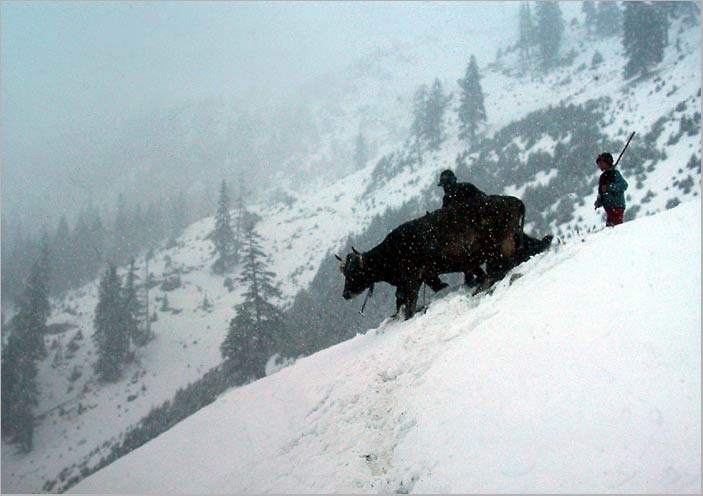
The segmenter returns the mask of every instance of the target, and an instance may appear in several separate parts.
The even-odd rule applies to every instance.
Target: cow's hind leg
[[[480,266],[476,266],[476,267],[470,270],[464,272],[464,286],[468,288],[479,287],[484,284],[487,279],[487,275],[485,271]]]
[[[419,286],[414,288],[408,289],[404,291],[405,296],[404,307],[404,313],[405,321],[409,319],[415,314],[416,310],[419,290]]]
[[[402,307],[405,301],[405,294],[402,289],[398,287],[395,294],[396,300],[396,309],[395,313],[391,316],[391,318],[395,318],[399,315],[401,307]]]
[[[448,284],[442,281],[437,275],[433,275],[425,278],[424,283],[431,288],[434,292],[438,292],[447,287],[448,287]]]

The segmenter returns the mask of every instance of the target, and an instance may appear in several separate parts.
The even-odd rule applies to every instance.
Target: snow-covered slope
[[[505,281],[489,296],[473,298],[461,291],[431,303],[427,313],[406,322],[389,322],[361,336],[304,359],[274,375],[232,391],[160,437],[81,482],[72,493],[354,493],[358,492],[525,493],[698,493],[701,489],[701,342],[700,201],[570,242],[527,263],[511,286]]]
[[[127,430],[153,409],[220,362],[219,348],[240,297],[239,288],[229,292],[222,277],[211,274],[212,244],[206,237],[215,224],[210,217],[189,226],[175,247],[158,249],[149,269],[159,284],[151,293],[152,310],[157,309],[158,321],[153,323],[156,339],[137,352],[122,382],[105,386],[96,382],[91,368],[96,358],[91,338],[97,291],[96,282],[73,292],[56,305],[50,321],[57,333],[49,337],[50,358],[42,364],[39,377],[41,394],[33,452],[23,456],[2,442],[2,489],[8,492],[56,491],[61,485],[44,486],[48,481],[80,479],[82,470],[94,467]],[[581,45],[576,36],[564,49],[577,49],[574,62],[538,78],[518,72],[514,52],[481,69],[488,119],[488,136],[535,111],[563,101],[579,103],[606,96],[607,134],[622,140],[630,130],[637,130],[637,141],[663,121],[664,128],[654,145],[663,156],[646,160],[647,175],[642,179],[629,177],[625,160],[622,171],[631,183],[627,204],[641,207],[636,217],[664,210],[675,200],[700,202],[700,162],[696,171],[686,167],[692,154],[701,157],[700,136],[685,134],[677,139],[680,118],[700,116],[700,26],[682,30],[676,25],[657,77],[636,83],[621,79],[622,49],[614,39]],[[343,247],[350,236],[362,234],[374,217],[418,199],[423,208],[432,209],[439,205],[436,184],[438,172],[453,165],[466,145],[456,140],[456,121],[448,129],[449,139],[438,152],[426,155],[422,162],[398,168],[378,181],[382,161],[374,160],[365,168],[323,187],[316,183],[307,194],[285,189],[289,200],[250,206],[263,218],[258,228],[284,296],[281,305],[289,305],[300,290],[307,287],[329,254]],[[313,115],[333,131],[306,161],[333,160],[331,141],[352,143],[361,116],[369,121],[370,139],[378,144],[376,158],[406,154],[402,121],[408,125],[412,92],[418,85],[430,83],[423,60],[433,56],[432,68],[442,67],[442,54],[451,54],[451,64],[440,77],[449,90],[462,75],[468,56],[428,42],[410,48],[416,52],[376,61],[389,77],[380,80],[357,72],[349,85],[357,92],[342,89],[317,106]],[[676,281],[659,264],[667,258],[651,256],[641,276],[656,287]],[[572,228],[602,227],[602,211],[594,211],[590,200],[578,208]],[[547,164],[526,184],[507,184],[503,192],[521,196],[530,182],[550,183],[560,164]],[[603,287],[600,294],[584,303],[594,319],[610,301],[613,288]],[[545,138],[529,146],[516,139],[522,157],[542,149],[553,152],[554,142]],[[504,314],[508,307],[496,298],[519,298],[499,291],[493,296],[493,308]],[[181,285],[172,290],[161,289],[160,283],[179,273]],[[476,305],[464,295],[452,295],[446,304]],[[550,277],[546,267],[557,260],[546,257],[540,262],[540,280]],[[589,67],[596,49],[605,57],[603,67]],[[681,295],[685,299],[700,294],[700,284]],[[626,245],[629,258],[652,252],[632,249]],[[600,231],[589,243],[616,234]],[[566,246],[557,255],[564,258],[577,247]],[[640,296],[624,290],[616,292],[627,299]],[[678,185],[693,177],[685,193]],[[593,143],[594,154],[601,151],[602,143]],[[445,305],[437,302],[428,315]],[[629,223],[615,232],[629,232]],[[599,173],[591,164],[592,170],[593,182]],[[700,245],[690,256],[700,257]],[[700,215],[693,229],[700,232]],[[144,259],[137,259],[137,266],[143,269]],[[522,286],[519,280],[509,294]],[[649,312],[649,300],[642,307]],[[550,311],[560,313],[558,305]]]

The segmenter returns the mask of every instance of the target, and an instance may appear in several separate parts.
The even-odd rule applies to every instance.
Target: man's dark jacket
[[[485,199],[487,195],[472,184],[463,182],[462,183],[458,183],[444,195],[443,200],[442,207],[445,208],[469,203],[477,199]]]

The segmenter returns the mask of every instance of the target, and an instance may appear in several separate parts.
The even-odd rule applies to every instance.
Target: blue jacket
[[[617,208],[626,208],[624,191],[628,189],[628,184],[621,174],[617,169],[611,167],[602,173],[599,180],[598,196],[596,202],[596,206],[602,206],[606,209]],[[602,192],[602,185],[606,186],[605,193]]]

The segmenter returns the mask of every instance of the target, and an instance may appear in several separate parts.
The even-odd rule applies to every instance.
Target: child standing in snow
[[[603,152],[596,159],[596,163],[602,172],[599,181],[598,195],[594,205],[596,209],[602,207],[605,209],[607,218],[605,226],[610,227],[623,223],[623,219],[624,211],[626,207],[624,192],[628,188],[628,184],[620,173],[613,165],[613,157],[609,152]]]

